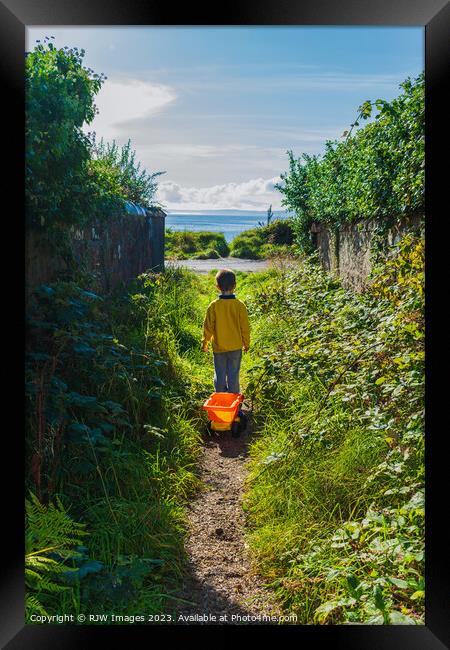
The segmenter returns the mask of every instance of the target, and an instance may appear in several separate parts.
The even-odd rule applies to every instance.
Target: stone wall
[[[41,284],[51,282],[64,277],[75,264],[93,274],[95,288],[103,292],[109,292],[121,283],[125,283],[146,270],[162,271],[164,266],[165,213],[159,209],[145,209],[130,202],[123,214],[104,223],[71,230],[70,243],[75,260],[70,261],[47,240],[45,235],[29,228],[26,234],[26,284],[27,292]]]
[[[371,269],[371,249],[377,225],[376,221],[360,220],[362,221],[343,225],[335,232],[320,223],[313,223],[311,230],[312,241],[318,251],[320,260],[326,269],[340,277],[344,286],[360,290],[366,285]],[[412,230],[417,230],[424,221],[424,215],[413,215],[396,222],[387,232],[384,244],[391,245],[397,242],[403,235]]]

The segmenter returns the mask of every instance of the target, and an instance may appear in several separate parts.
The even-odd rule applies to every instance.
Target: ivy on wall
[[[332,228],[361,219],[375,219],[381,223],[399,219],[403,216],[424,211],[424,76],[422,72],[415,80],[407,79],[400,85],[403,92],[391,102],[380,99],[364,102],[359,108],[358,115],[350,130],[343,133],[344,141],[326,141],[324,156],[303,154],[296,159],[292,151],[288,151],[289,171],[281,174],[281,182],[276,186],[283,195],[282,205],[295,213],[295,225],[299,244],[305,250],[311,250],[310,229],[313,221],[321,222]],[[372,117],[374,109],[378,110],[374,120],[354,133],[353,128],[359,126],[361,121]]]

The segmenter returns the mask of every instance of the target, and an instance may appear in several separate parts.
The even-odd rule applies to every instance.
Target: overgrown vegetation
[[[267,225],[262,224],[256,228],[245,231],[236,236],[228,246],[223,233],[203,231],[173,231],[169,228],[166,229],[166,249],[165,253],[167,259],[216,259],[229,256],[252,259],[263,259],[276,256],[291,256],[296,254],[296,248],[294,240],[295,236],[291,219],[277,219],[272,221],[269,212]]]
[[[89,165],[89,173],[99,177],[103,188],[109,185],[111,193],[124,200],[128,200],[146,207],[150,207],[155,204],[154,198],[157,187],[156,178],[166,172],[148,173],[135,159],[136,154],[131,147],[131,141],[119,148],[115,141],[111,143],[104,142],[103,137],[98,144],[93,133],[92,138],[92,154]]]
[[[107,77],[83,66],[85,50],[76,48],[56,48],[47,36],[42,43],[38,42],[33,51],[27,53],[25,69],[26,77],[26,210],[28,226],[42,230],[57,244],[63,240],[69,226],[81,226],[111,217],[123,208],[123,200],[131,200],[148,206],[152,204],[156,187],[154,180],[159,173],[151,174],[141,169],[135,162],[130,142],[119,150],[115,144],[96,143],[94,133],[85,134],[82,128],[84,124],[90,124],[98,111],[93,101]]]
[[[289,150],[289,171],[281,175],[281,181],[277,186],[283,195],[282,204],[297,215],[294,220],[298,242],[305,251],[311,252],[310,228],[313,221],[324,223],[334,228],[345,222],[376,218],[379,224],[388,225],[405,215],[424,212],[424,76],[422,72],[415,80],[408,79],[401,84],[403,92],[391,102],[380,99],[365,102],[360,106],[358,116],[349,132],[344,133],[345,141],[326,141],[326,153],[322,156],[303,154],[298,158]],[[352,134],[353,126],[359,126],[359,120],[371,117],[373,106],[379,111],[372,122]]]
[[[33,613],[158,612],[170,610],[183,571],[184,503],[198,486],[194,464],[200,449],[199,406],[205,394],[204,374],[207,370],[197,340],[203,314],[198,298],[201,291],[196,277],[182,270],[169,270],[162,274],[143,274],[126,293],[106,298],[83,289],[74,282],[60,282],[39,288],[35,293],[28,323],[27,382],[27,620]],[[197,363],[203,370],[192,372],[192,365]]]
[[[288,255],[294,253],[294,233],[292,220],[288,219],[284,220],[280,219],[276,219],[262,226],[242,232],[232,240],[230,250],[230,255],[241,258],[256,259],[266,258],[275,255],[286,254]]]
[[[253,401],[257,438],[251,445],[251,468],[245,502],[251,529],[247,538],[256,562],[286,607],[305,623],[423,623],[424,442],[423,431],[423,238],[409,235],[375,269],[369,285],[361,296],[345,289],[311,258],[300,259],[294,269],[276,268],[262,274],[238,275],[238,291],[248,304],[252,325],[252,353],[244,357],[244,393]],[[27,621],[34,614],[167,612],[175,602],[184,567],[185,503],[199,486],[194,467],[200,450],[201,404],[211,387],[211,359],[200,352],[200,332],[205,308],[214,293],[212,273],[207,279],[170,267],[163,274],[144,273],[126,289],[105,297],[89,290],[90,280],[73,270],[68,279],[39,287],[31,296],[27,319],[26,551]],[[336,227],[345,221],[375,217],[382,222],[423,209],[423,78],[403,83],[403,94],[391,103],[380,100],[360,106],[360,119],[370,117],[373,103],[380,111],[374,121],[341,143],[328,143],[325,157],[290,157],[290,172],[282,176],[285,206],[297,213],[293,221],[272,220],[269,211],[266,225],[241,234],[228,246],[222,233],[167,232],[167,253],[174,257],[262,257],[309,248],[309,226],[314,219]],[[129,200],[151,206],[158,176],[140,169],[131,148],[95,142],[94,134],[85,135],[81,127],[95,118],[94,98],[105,78],[82,66],[84,50],[56,48],[48,41],[27,55],[26,197],[28,226],[50,233],[57,244],[70,229],[112,216]]]
[[[251,527],[248,540],[254,559],[288,610],[297,613],[302,623],[424,623],[424,447],[423,424],[424,304],[423,289],[424,239],[408,235],[374,272],[369,288],[361,296],[345,289],[312,260],[306,258],[295,270],[266,273],[262,280],[246,290],[253,326],[253,352],[258,361],[250,370],[246,395],[253,395],[258,438],[251,447],[251,469],[245,503]]]
[[[167,227],[165,239],[165,254],[167,259],[186,259],[190,258],[199,259],[217,259],[220,257],[227,257],[229,254],[229,248],[223,233],[218,232],[200,231],[173,231]]]
[[[184,567],[184,502],[198,485],[194,463],[200,448],[198,400],[204,397],[203,377],[208,365],[193,344],[203,316],[199,299],[202,290],[195,277],[180,270],[140,276],[126,291],[103,297],[90,290],[92,278],[70,263],[68,273],[60,281],[39,287],[29,298],[26,373],[27,424],[26,443],[26,546],[27,622],[33,614],[77,614],[89,611],[129,613],[169,611]],[[27,122],[26,127],[26,179],[28,227],[39,230],[70,261],[70,230],[116,216],[127,200],[152,205],[158,174],[150,174],[139,167],[130,143],[120,148],[113,143],[96,142],[94,133],[84,134],[82,125],[91,123],[96,113],[94,98],[106,78],[83,66],[84,50],[54,47],[48,36],[26,57]],[[191,371],[196,363],[201,370]]]

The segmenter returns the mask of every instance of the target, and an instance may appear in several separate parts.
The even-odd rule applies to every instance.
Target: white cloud
[[[280,181],[280,176],[267,179],[259,178],[239,183],[230,183],[199,188],[191,187],[184,187],[172,181],[160,183],[158,187],[157,200],[161,202],[167,209],[180,211],[187,210],[229,209],[244,210],[266,210],[271,203],[274,210],[281,210],[281,193],[273,186]]]
[[[173,88],[166,85],[151,83],[135,79],[107,79],[96,97],[94,101],[99,111],[92,123],[84,126],[84,131],[96,131],[98,139],[103,138],[110,140],[118,136],[120,127],[122,123],[157,114],[170,104],[176,99],[176,94]]]
[[[142,151],[147,148],[153,156],[157,155],[170,156],[175,159],[196,157],[197,158],[207,158],[224,156],[228,154],[249,149],[253,149],[255,147],[243,145],[215,145],[187,143],[169,143],[163,143],[155,144],[146,147],[142,147]]]

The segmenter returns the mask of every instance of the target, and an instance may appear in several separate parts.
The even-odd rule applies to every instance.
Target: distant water
[[[173,213],[166,216],[165,223],[166,227],[170,228],[174,231],[204,231],[223,232],[225,236],[226,241],[229,242],[242,231],[257,227],[259,221],[266,223],[266,213],[245,214],[233,213],[224,215],[192,214]],[[287,214],[275,212],[273,219],[286,218]]]

